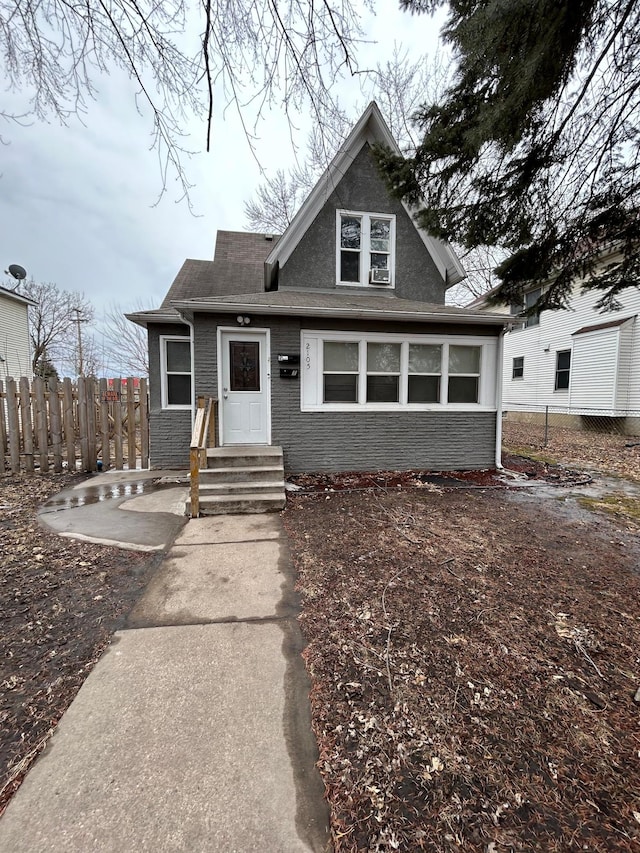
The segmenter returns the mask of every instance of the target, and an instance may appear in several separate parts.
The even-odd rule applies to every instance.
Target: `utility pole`
[[[81,323],[86,321],[80,316],[81,312],[81,309],[76,307],[72,309],[76,314],[78,342],[78,375],[83,377],[84,372],[81,327]]]

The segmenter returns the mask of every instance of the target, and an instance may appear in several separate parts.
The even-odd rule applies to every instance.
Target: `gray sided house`
[[[217,443],[222,447],[281,446],[287,472],[411,469],[451,470],[493,467],[499,458],[501,341],[506,318],[492,312],[446,307],[445,291],[465,276],[452,248],[418,229],[408,208],[390,196],[377,169],[371,147],[376,142],[398,149],[376,105],[371,103],[283,236],[218,231],[214,260],[186,260],[159,309],[129,315],[129,319],[147,328],[150,354],[150,453],[153,467],[187,467],[195,403],[198,396],[218,398]]]

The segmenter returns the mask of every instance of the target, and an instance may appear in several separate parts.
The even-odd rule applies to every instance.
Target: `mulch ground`
[[[57,723],[126,616],[160,557],[153,555],[84,543],[60,537],[39,525],[35,511],[53,494],[81,479],[74,474],[52,475],[37,474],[0,476],[0,622],[2,626],[2,648],[0,654],[0,814],[19,785],[29,767],[44,747]]]
[[[331,810],[332,837],[337,852],[368,851],[635,851],[640,851],[640,705],[633,700],[640,683],[640,552],[633,526],[567,508],[561,501],[496,490],[443,489],[428,482],[420,489],[359,492],[335,489],[313,494],[290,494],[284,517],[298,571],[303,604],[301,626],[308,643],[304,656],[312,681],[312,720],[319,747],[319,764]]]

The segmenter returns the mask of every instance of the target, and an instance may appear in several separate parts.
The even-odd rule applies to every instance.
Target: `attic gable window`
[[[345,211],[337,211],[337,262],[336,275],[338,284],[351,286],[388,288],[394,286],[395,258],[395,215],[379,214]]]

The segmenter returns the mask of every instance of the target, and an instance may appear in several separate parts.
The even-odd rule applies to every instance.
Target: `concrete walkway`
[[[87,680],[0,821],[0,853],[88,853],[136,853],[140,851],[208,851],[278,853],[328,850],[328,818],[320,778],[315,769],[316,749],[310,726],[307,679],[300,653],[303,644],[296,621],[297,603],[293,587],[293,572],[281,519],[273,515],[225,516],[192,520],[186,525],[132,613],[126,630],[120,631]],[[142,527],[146,512],[138,505]]]

